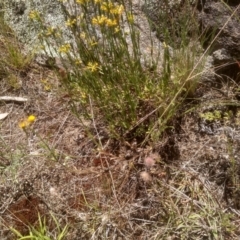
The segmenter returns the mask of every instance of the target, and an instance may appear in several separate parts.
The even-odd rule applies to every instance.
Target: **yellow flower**
[[[103,12],[104,11],[109,12],[112,8],[113,10],[114,6],[112,2],[103,2],[100,8]]]
[[[101,3],[102,0],[94,0],[94,2],[95,4],[100,3]]]
[[[82,63],[81,59],[76,59],[75,62],[76,65],[81,65]]]
[[[23,121],[18,124],[21,129],[25,129],[29,124],[27,123],[29,122]]]
[[[95,25],[104,25],[107,19],[107,17],[103,15],[95,17],[92,19],[92,24]]]
[[[66,26],[70,26],[70,27],[76,24],[76,19],[68,19],[66,22]]]
[[[99,64],[96,62],[89,62],[87,65],[86,69],[92,71],[90,72],[94,72],[97,71],[99,68]]]
[[[45,32],[46,36],[50,36],[54,34],[56,32],[56,28],[50,27],[48,27],[46,33]]]
[[[90,46],[92,47],[98,44],[95,40],[96,39],[92,39],[90,42]]]
[[[36,117],[34,115],[30,115],[27,119],[27,120],[31,125],[34,121],[35,123]]]
[[[116,19],[112,20],[113,19],[107,19],[106,21],[106,25],[109,27],[116,26],[117,24],[117,23]]]
[[[68,51],[72,48],[71,47],[69,43],[65,44],[64,44],[60,47],[59,47],[58,51],[61,53],[65,53],[70,52]]]
[[[25,129],[31,125],[36,121],[36,117],[34,115],[30,115],[29,117],[28,115],[28,118],[20,122],[18,123],[20,124],[18,124],[21,129]]]
[[[122,14],[124,10],[124,6],[122,4],[118,6],[113,7],[115,8],[110,9],[110,13],[118,15],[121,15]]]

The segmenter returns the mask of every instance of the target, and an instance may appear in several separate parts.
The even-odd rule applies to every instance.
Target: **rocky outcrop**
[[[208,60],[207,69],[216,68],[217,74],[221,74],[236,79],[239,75],[239,66],[237,61],[240,61],[240,28],[239,19],[240,13],[239,0],[225,0],[225,4],[222,0],[193,0],[189,1],[181,0],[162,1],[156,0],[132,0],[133,11],[140,34],[140,44],[144,55],[148,55],[152,44],[155,48],[154,53],[163,52],[161,42],[166,40],[166,37],[174,39],[172,47],[176,48],[180,47],[183,42],[188,43],[196,32],[199,23],[206,36],[203,46],[206,50],[212,39],[220,32],[211,49],[211,61],[214,65],[210,66]],[[39,46],[38,35],[38,30],[30,24],[29,17],[30,10],[36,10],[44,15],[46,23],[53,27],[61,26],[61,28],[67,41],[71,41],[71,34],[66,27],[64,14],[58,0],[36,0],[32,1],[14,0],[0,0],[0,7],[3,6],[5,19],[6,21],[14,31],[19,39],[24,43],[27,49],[35,49]],[[157,30],[154,35],[151,32],[152,41],[150,38],[150,31],[148,21],[149,19],[153,29]],[[235,10],[237,12],[230,17]]]
[[[40,31],[40,25],[37,29],[31,22],[29,18],[30,12],[34,10],[40,13],[44,14],[44,18],[46,23],[53,27],[61,26],[62,30],[66,33],[65,36],[67,36],[67,30],[65,24],[65,19],[60,5],[58,0],[36,0],[32,1],[14,0],[2,0],[4,8],[4,18],[6,22],[12,29],[15,33],[18,39],[23,43],[24,43],[27,51],[34,49],[35,50],[40,47],[40,43],[38,39],[38,35]]]
[[[214,64],[217,70],[217,74],[220,74],[235,79],[239,78],[239,73],[240,69],[237,61],[240,60],[240,26],[239,22],[240,18],[240,4],[238,0],[226,1],[228,5],[222,1],[218,1],[208,0],[200,7],[199,19],[202,29],[205,30],[206,36],[208,36],[208,40],[204,44],[205,49],[209,45],[212,39],[217,35],[218,35],[213,44],[211,48],[212,55],[214,60]]]
[[[188,44],[194,33],[194,31],[196,35],[198,22],[193,20],[197,18],[197,8],[195,0],[191,1],[175,0],[164,1],[154,0],[146,0],[142,8],[143,11],[149,19],[152,27],[157,33],[158,38],[162,41],[166,41],[174,48],[179,48],[184,44]]]
[[[240,69],[237,61],[240,61],[240,13],[239,0],[225,0],[225,2],[221,0],[205,0],[191,1],[177,0],[167,1],[147,0],[143,7],[143,10],[151,21],[154,29],[158,29],[158,33],[157,36],[163,41],[169,36],[173,39],[177,39],[173,44],[177,47],[181,46],[182,37],[181,32],[184,33],[184,23],[188,30],[185,34],[187,42],[191,41],[192,33],[196,30],[196,26],[200,24],[200,31],[204,33],[204,40],[203,47],[206,49],[218,33],[218,35],[210,49],[211,58],[213,59],[213,66],[210,68],[215,68],[218,75],[226,76],[236,80],[238,78]],[[163,26],[162,23],[167,21],[165,20],[168,19],[167,24]],[[194,19],[195,19],[198,24],[194,24]],[[192,23],[189,23],[190,15]]]
[[[44,21],[52,27],[60,28],[63,33],[64,41],[66,42],[70,42],[74,39],[66,25],[66,20],[64,15],[64,11],[59,0],[36,0],[32,1],[16,0],[0,0],[0,2],[3,1],[4,11],[4,18],[7,23],[14,31],[16,35],[21,42],[25,44],[27,52],[33,50],[38,53],[41,52],[41,57],[36,59],[42,64],[47,60],[45,56],[43,57],[41,50],[39,50],[40,43],[38,39],[38,34],[42,27],[33,26],[29,18],[29,14],[33,9],[40,13],[44,17]],[[148,22],[147,18],[141,10],[140,6],[143,4],[138,0],[132,0],[132,12],[136,21],[136,27],[140,34],[140,46],[142,50],[143,58],[141,59],[150,59],[152,53],[157,57],[158,53],[163,52],[161,43],[157,37],[152,33],[150,28]],[[66,1],[65,4],[66,9],[71,13],[71,9],[74,9],[73,5],[73,1]],[[153,46],[154,50],[152,52],[150,47]],[[126,22],[125,30],[126,28],[126,31],[128,27]],[[129,42],[127,38],[129,45],[131,41],[129,36]],[[50,49],[51,53],[55,51]],[[141,0],[142,2],[145,0]]]

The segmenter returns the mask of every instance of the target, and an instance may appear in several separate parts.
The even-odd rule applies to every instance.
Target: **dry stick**
[[[222,32],[223,30],[229,22],[233,16],[237,11],[240,6],[239,4],[238,6],[231,15],[221,29],[211,42],[210,44],[200,58],[190,73],[186,81],[180,88],[168,106],[164,111],[160,117],[161,119],[167,111],[168,111],[170,106],[173,105],[174,102],[179,95],[182,91],[182,90],[187,82],[193,78],[195,76],[192,76],[193,73],[202,60],[203,58],[209,50],[212,45],[214,42]],[[156,126],[157,123],[156,122],[150,131],[150,132],[147,136],[143,143],[144,144],[149,135]],[[147,115],[147,117],[151,115],[151,114],[155,112],[156,111],[152,111],[151,113]],[[159,107],[155,109],[157,110]]]
[[[8,101],[10,101],[22,103],[26,102],[29,100],[26,98],[21,97],[7,96],[0,96],[0,101],[10,102]]]

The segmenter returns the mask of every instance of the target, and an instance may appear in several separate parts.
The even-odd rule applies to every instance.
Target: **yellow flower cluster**
[[[65,44],[64,44],[60,47],[59,47],[58,51],[61,53],[68,53],[70,51],[71,47],[69,43]]]
[[[117,25],[118,24],[116,19],[111,20],[113,19],[107,19],[106,22],[106,24],[108,27],[112,27]]]
[[[105,25],[105,23],[108,19],[106,16],[102,15],[100,16],[94,17],[92,20],[92,24],[95,25]]]
[[[71,27],[75,25],[77,20],[75,18],[73,19],[68,19],[66,22],[66,26],[67,26]]]
[[[94,72],[97,71],[99,68],[99,64],[96,62],[89,62],[87,65],[86,69],[92,71],[90,72]]]
[[[116,26],[118,25],[118,21],[116,19],[112,19],[105,17],[107,16],[102,15],[100,16],[95,17],[92,19],[92,23],[93,25],[106,26],[111,27]]]
[[[100,6],[101,10],[102,10],[106,12],[110,12],[110,10],[114,8],[114,6],[112,2],[102,2],[101,7]]]
[[[48,27],[46,32],[45,35],[49,37],[50,36],[54,35],[56,32],[56,28],[52,27]]]
[[[115,15],[119,15],[119,16],[123,13],[124,9],[124,7],[121,3],[121,5],[115,5],[111,2],[103,2],[100,7],[102,11],[104,11]]]
[[[19,123],[19,127],[22,129],[25,129],[31,125],[36,121],[36,117],[34,115],[30,115],[27,119],[24,120]]]
[[[75,65],[79,65],[78,66],[82,64],[82,63],[81,59],[75,59]]]
[[[102,14],[101,16],[97,16],[92,19],[92,24],[95,25],[112,27],[116,27],[119,23],[119,18],[122,14],[124,10],[124,6],[122,4],[120,5],[115,5],[111,2],[105,2],[107,1],[102,2],[101,0],[94,0],[95,4],[96,3],[102,4],[100,5],[100,9],[108,15],[108,17]]]

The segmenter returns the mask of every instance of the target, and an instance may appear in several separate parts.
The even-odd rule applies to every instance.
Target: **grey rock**
[[[206,82],[214,82],[216,79],[216,75],[214,71],[214,58],[211,56],[207,56],[206,60],[205,61],[204,67],[201,77],[201,81]]]
[[[15,33],[17,37],[21,42],[25,44],[26,51],[30,51],[34,49],[36,52],[40,45],[40,41],[38,40],[38,36],[41,26],[38,27],[31,22],[29,18],[29,14],[33,9],[41,13],[46,23],[53,27],[58,27],[60,26],[64,33],[64,35],[68,40],[71,38],[67,29],[65,26],[65,19],[60,5],[58,0],[36,0],[32,1],[12,0],[2,0],[4,7],[4,18],[7,23],[12,29]]]
[[[219,49],[223,49],[232,57],[240,58],[240,23],[239,25],[240,8],[236,9],[238,7],[230,7],[232,6],[227,7],[222,1],[216,1],[210,0],[205,3],[199,16],[200,21],[203,29],[207,29],[207,35],[211,36],[212,38],[221,31],[220,35],[216,39],[212,49],[213,52]],[[234,16],[230,19],[231,14],[236,10],[237,10]],[[209,41],[205,43],[209,46]]]
[[[171,39],[176,39],[174,47],[179,47],[181,44],[181,33],[182,25],[185,21],[185,17],[188,12],[192,14],[196,11],[196,15],[192,15],[199,24],[200,22],[200,31],[205,31],[203,48],[207,49],[211,44],[210,50],[212,66],[210,66],[210,61],[207,59],[207,67],[204,76],[208,68],[212,69],[216,69],[215,75],[221,75],[236,80],[239,75],[239,67],[237,63],[240,59],[240,28],[239,19],[240,13],[239,0],[209,0],[187,1],[180,0],[170,1],[146,0],[143,6],[143,10],[152,24],[153,29],[157,31],[157,35],[161,41],[168,40],[166,36],[170,36]],[[196,30],[197,25],[192,24],[188,25],[189,30],[186,36],[187,42],[191,41],[191,36]],[[212,45],[211,42],[220,31],[220,33]],[[167,21],[165,18],[169,19],[168,24],[162,24]],[[234,15],[230,18],[231,14],[236,11]]]
[[[210,38],[205,42],[204,47],[207,48],[210,44],[213,38],[217,37],[216,38],[213,44],[210,48],[213,56],[215,69],[217,74],[223,78],[230,78],[237,81],[239,77],[239,67],[237,62],[240,58],[240,27],[239,20],[240,12],[239,1],[225,1],[226,3],[220,0],[208,0],[202,5],[200,9],[199,20],[203,29],[206,31],[206,35]],[[234,11],[236,13],[232,16],[231,16]],[[226,5],[228,2],[229,6]]]
[[[230,61],[232,60],[232,58],[226,50],[227,49],[222,48],[222,49],[217,50],[212,53],[212,57],[213,57],[215,63],[218,63]]]
[[[29,13],[33,10],[40,12],[46,23],[51,27],[60,28],[63,33],[64,42],[68,42],[74,44],[74,39],[71,33],[65,24],[66,18],[65,20],[64,11],[59,2],[59,0],[35,0],[31,1],[15,0],[1,0],[4,6],[4,18],[7,23],[14,31],[19,40],[24,43],[27,51],[33,50],[37,53],[39,53],[41,57],[36,59],[42,59],[39,61],[42,65],[45,60],[43,56],[43,51],[39,48],[41,44],[38,38],[38,36],[41,26],[33,25],[29,20]],[[153,45],[154,50],[152,51],[156,60],[158,56],[162,51],[162,46],[160,42],[156,37],[151,31],[146,17],[141,10],[141,6],[145,0],[133,0],[132,3],[133,10],[133,14],[136,20],[136,26],[139,31],[140,35],[140,46],[142,50],[143,55],[142,60],[144,62],[148,61],[152,58],[151,53],[151,45]],[[67,1],[66,6],[67,11],[71,14],[73,9],[77,9],[73,5],[75,1]],[[57,53],[54,52],[54,48],[50,46],[49,53],[50,57],[57,57]],[[126,31],[128,30],[127,23],[124,27]],[[130,46],[130,36],[128,40]],[[152,40],[149,38],[151,33]],[[92,14],[91,9],[89,9],[91,15]],[[53,41],[52,46],[53,46],[54,42]]]

